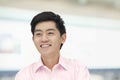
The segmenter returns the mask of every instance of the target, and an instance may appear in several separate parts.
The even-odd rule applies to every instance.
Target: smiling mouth
[[[49,44],[43,44],[39,46],[42,48],[47,48],[53,45]]]

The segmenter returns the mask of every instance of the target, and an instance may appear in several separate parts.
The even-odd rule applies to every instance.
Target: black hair
[[[56,23],[56,27],[59,31],[61,36],[65,33],[66,33],[66,31],[65,27],[64,22],[61,17],[57,14],[54,13],[50,11],[44,11],[46,12],[42,12],[33,17],[32,21],[31,22],[31,31],[34,36],[34,31],[37,24],[44,21],[54,21]],[[63,44],[61,44],[61,47],[59,48],[61,48]]]

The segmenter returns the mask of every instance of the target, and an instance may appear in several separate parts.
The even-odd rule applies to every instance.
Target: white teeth
[[[46,48],[52,45],[45,44],[44,45],[40,45],[41,48]]]

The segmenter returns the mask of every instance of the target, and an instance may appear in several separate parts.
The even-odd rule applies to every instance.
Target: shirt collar
[[[66,70],[68,70],[70,66],[67,64],[69,64],[69,60],[61,56],[60,55],[59,61],[59,65],[60,65]]]
[[[68,65],[69,63],[69,59],[67,59],[63,57],[62,58],[61,54],[59,60],[58,65],[60,65],[63,69],[68,70],[70,66]],[[39,70],[39,69],[43,69],[41,68],[45,66],[44,65],[41,59],[35,64],[34,69],[35,72]]]
[[[35,72],[39,71],[37,70],[43,67],[44,65],[41,59],[36,63],[35,64],[35,65],[33,69],[34,69],[34,73]]]

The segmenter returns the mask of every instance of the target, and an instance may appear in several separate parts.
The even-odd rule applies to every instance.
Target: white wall
[[[95,18],[79,17],[72,17],[72,15],[70,20],[68,16],[66,18],[64,15],[65,23],[66,21],[67,34],[67,38],[66,42],[63,47],[61,51],[61,54],[66,57],[78,59],[79,60],[86,64],[89,68],[119,68],[120,66],[120,64],[117,62],[120,60],[119,56],[120,50],[120,39],[119,35],[120,35],[119,21]],[[2,19],[4,20],[0,20],[0,40],[5,39],[1,37],[1,35],[8,34],[10,34],[12,37],[12,42],[13,44],[17,42],[17,43],[19,46],[20,50],[17,51],[19,52],[7,53],[0,53],[0,69],[3,70],[14,70],[19,69],[33,62],[38,60],[40,56],[35,47],[32,41],[32,36],[30,30],[29,22],[25,21],[6,20]],[[16,46],[12,45],[11,47],[15,47]],[[9,49],[9,47],[6,47],[6,49]],[[8,43],[12,43],[10,42],[8,41]],[[13,49],[14,52],[14,48],[10,48]],[[9,46],[11,45],[6,45]]]

